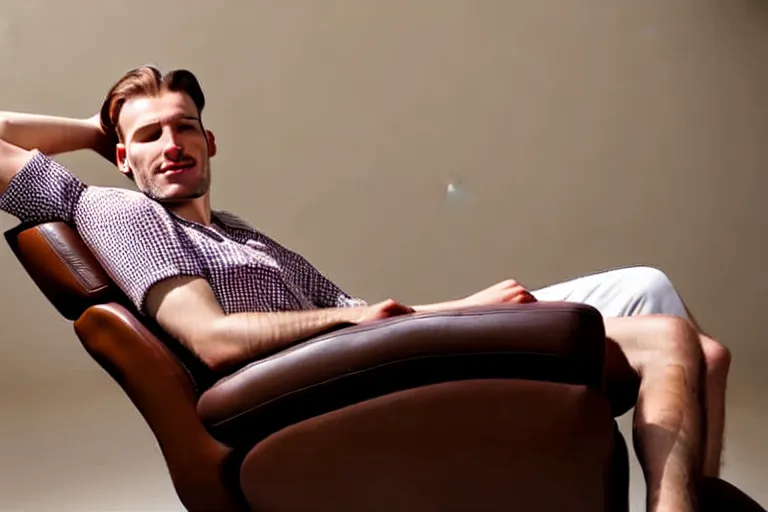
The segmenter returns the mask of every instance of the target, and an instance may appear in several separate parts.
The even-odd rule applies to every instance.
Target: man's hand
[[[534,296],[515,280],[509,279],[500,282],[490,287],[480,291],[461,300],[462,306],[474,306],[529,303],[537,302]]]
[[[117,142],[116,138],[105,133],[104,129],[101,122],[101,117],[98,113],[93,116],[85,120],[85,123],[92,127],[94,136],[91,149],[115,165],[116,162],[116,146]]]
[[[400,303],[392,299],[389,299],[375,304],[364,306],[356,309],[359,313],[355,315],[353,323],[364,323],[401,315],[414,313],[414,308]]]

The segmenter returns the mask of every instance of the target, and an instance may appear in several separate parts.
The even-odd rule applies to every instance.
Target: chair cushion
[[[464,379],[513,378],[579,384],[601,389],[604,352],[604,328],[601,315],[593,307],[572,303],[536,303],[530,304],[466,309],[447,313],[416,314],[348,328],[310,339],[282,352],[252,363],[215,384],[202,395],[198,403],[198,412],[213,436],[228,444],[246,446],[290,424],[368,399],[401,390],[437,383]]]

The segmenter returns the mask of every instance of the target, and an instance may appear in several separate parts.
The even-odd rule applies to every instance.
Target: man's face
[[[210,186],[210,159],[215,153],[215,145],[211,133],[203,131],[196,105],[187,94],[176,92],[165,92],[156,97],[138,97],[127,100],[121,110],[119,121],[124,137],[124,143],[118,145],[119,169],[127,174],[132,172],[138,188],[148,196],[160,202],[173,203],[185,202],[206,195]]]

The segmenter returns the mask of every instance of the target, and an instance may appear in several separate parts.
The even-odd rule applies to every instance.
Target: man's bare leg
[[[704,364],[695,329],[688,321],[676,317],[656,316],[629,318],[607,318],[605,322],[607,338],[607,359],[612,365],[605,370],[609,386],[613,375],[620,375],[628,369],[621,364],[629,365],[640,378],[639,394],[634,417],[634,445],[647,483],[647,511],[691,512],[697,510],[696,487],[702,471],[704,428],[703,392]]]
[[[706,362],[706,447],[703,471],[705,476],[716,477],[720,474],[725,424],[726,384],[730,367],[731,355],[729,349],[705,333],[694,318],[669,278],[661,271],[655,268],[638,266],[616,269],[597,273],[554,285],[534,292],[540,300],[568,300],[590,304],[598,308],[605,318],[655,314],[676,316],[690,320],[699,332],[698,340]]]
[[[709,477],[719,477],[721,468],[725,425],[726,397],[727,380],[731,362],[731,354],[728,348],[704,333],[700,325],[692,315],[686,305],[684,305],[688,317],[699,333],[699,339],[706,365],[706,417],[707,421],[706,448],[703,469],[703,475]]]
[[[703,468],[703,475],[709,477],[720,477],[725,427],[726,397],[727,380],[731,362],[731,354],[729,349],[713,338],[705,334],[701,326],[691,313],[687,305],[683,302],[683,306],[689,319],[699,333],[699,339],[706,363],[706,409],[707,427],[706,446]]]
[[[706,335],[701,334],[700,338],[706,361],[706,384],[707,428],[706,451],[703,471],[704,476],[711,477],[720,477],[725,430],[726,396],[728,375],[731,359],[730,351],[722,345]]]

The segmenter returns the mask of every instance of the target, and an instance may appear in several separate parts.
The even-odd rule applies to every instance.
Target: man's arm
[[[302,311],[267,313],[240,313],[227,315],[220,306],[209,283],[203,278],[182,276],[167,279],[155,285],[149,290],[146,300],[146,310],[166,332],[186,346],[213,370],[219,372],[248,361],[255,360],[338,325],[349,323],[356,324],[412,312],[411,308],[390,300],[369,306],[346,308],[327,308]]]
[[[429,304],[413,306],[414,311],[422,313],[437,313],[460,309],[472,305],[467,303],[463,299],[455,300]]]
[[[34,154],[32,151],[28,151],[0,139],[0,197],[4,193],[13,178],[24,166]]]
[[[108,160],[115,161],[115,141],[109,140],[102,130],[98,116],[82,119],[34,114],[10,112],[0,112],[0,139],[20,148],[30,151],[37,150],[49,156],[86,149],[92,149]]]
[[[516,304],[536,302],[536,298],[524,287],[516,281],[511,279],[507,279],[485,289],[464,298],[450,301],[432,304],[416,306],[413,309],[417,312],[441,312],[476,306],[508,304]]]
[[[0,112],[0,196],[4,192],[12,179],[38,151],[49,156],[84,149],[94,150],[106,159],[115,162],[115,143],[104,134],[97,116],[86,119],[80,119],[24,113]]]

